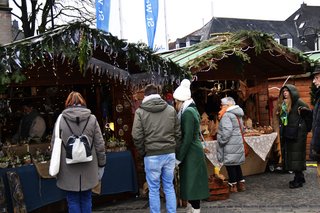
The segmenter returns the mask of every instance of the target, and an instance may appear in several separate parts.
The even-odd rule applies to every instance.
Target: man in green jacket
[[[162,184],[166,200],[166,208],[168,213],[175,213],[177,205],[176,202],[176,196],[173,183],[175,164],[175,153],[179,146],[181,139],[180,123],[175,110],[172,106],[168,105],[166,101],[161,98],[155,85],[151,84],[145,87],[144,96],[145,96],[139,108],[136,110],[132,130],[133,141],[139,153],[144,159],[146,178],[149,189],[149,195],[150,213],[157,213],[161,212],[160,203],[160,183],[162,180]]]

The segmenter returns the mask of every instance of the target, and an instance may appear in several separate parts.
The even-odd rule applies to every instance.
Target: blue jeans
[[[69,213],[91,213],[92,209],[92,200],[91,196],[92,194],[91,190],[86,190],[88,191],[73,192],[75,191],[67,191],[67,200]]]
[[[149,197],[150,213],[161,213],[160,202],[160,183],[162,179],[162,184],[165,195],[166,201],[166,208],[168,213],[175,213],[177,205],[176,204],[176,196],[173,182],[174,178],[175,160],[175,153],[170,153],[172,154],[168,154],[153,156],[148,156],[144,158],[146,178],[148,184],[149,190]]]

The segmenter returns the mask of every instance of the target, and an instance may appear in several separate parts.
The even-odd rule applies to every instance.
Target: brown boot
[[[233,183],[229,183],[230,194],[231,193],[233,193],[238,192],[237,185],[236,183],[232,184]]]
[[[246,190],[245,183],[244,181],[241,181],[237,183],[237,190],[240,192],[242,192]]]

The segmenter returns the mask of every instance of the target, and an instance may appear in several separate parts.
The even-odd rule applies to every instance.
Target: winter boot
[[[237,188],[238,192],[241,192],[246,191],[245,180],[242,180],[237,183]]]
[[[295,180],[294,181],[290,181],[289,184],[289,188],[293,189],[294,188],[298,188],[303,186],[303,183]]]
[[[229,189],[230,193],[233,193],[238,192],[237,185],[237,183],[228,183],[229,185]]]
[[[300,172],[295,172],[294,180],[289,182],[289,188],[295,188],[302,187],[305,182],[306,182],[304,176],[303,172],[302,172],[298,171]]]

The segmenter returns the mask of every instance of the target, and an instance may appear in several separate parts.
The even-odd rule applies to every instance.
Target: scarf
[[[218,115],[218,120],[222,120],[221,119],[229,107],[227,106],[223,106],[219,112]]]
[[[181,117],[183,113],[190,104],[194,103],[194,101],[191,97],[191,99],[184,101],[184,102],[181,107],[178,113],[178,115],[177,115],[179,120],[181,121]]]
[[[284,101],[281,106],[280,117],[281,123],[285,126],[287,126],[288,122],[288,116],[287,109],[287,105]]]

